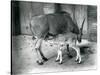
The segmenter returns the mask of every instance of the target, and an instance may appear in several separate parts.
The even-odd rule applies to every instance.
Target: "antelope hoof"
[[[55,62],[58,62],[60,60],[55,60]]]
[[[81,62],[77,62],[77,64],[81,64]]]
[[[60,65],[64,63],[60,62],[58,64]]]
[[[45,56],[43,59],[44,61],[48,61],[48,60]]]
[[[37,60],[38,65],[43,65],[43,62],[38,60],[38,62]]]
[[[81,64],[82,63],[81,60],[78,60],[77,64]]]
[[[80,59],[76,59],[75,62],[78,62],[79,60]]]

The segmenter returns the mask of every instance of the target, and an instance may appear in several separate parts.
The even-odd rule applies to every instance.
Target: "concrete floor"
[[[73,50],[73,56],[74,56],[73,58],[69,58],[66,53],[67,52],[62,52],[64,53],[63,57],[63,61],[64,60],[62,65],[60,65],[56,62],[55,61],[57,52],[56,54],[56,47],[54,46],[50,46],[48,43],[44,42],[43,41],[42,48],[43,52],[45,56],[49,59],[48,61],[43,64],[45,65],[39,65],[36,63],[37,57],[36,59],[36,54],[34,48],[34,41],[32,40],[32,36],[22,35],[18,35],[20,36],[13,36],[12,41],[12,72],[14,75],[25,74],[25,75],[30,74],[37,73],[52,72],[70,71],[74,71],[83,70],[95,69],[96,67],[96,43],[92,42],[94,43],[91,43],[92,46],[90,50],[86,51],[88,50],[83,51],[85,52],[80,54],[82,54],[82,62],[81,64],[77,64],[75,61],[75,54]]]

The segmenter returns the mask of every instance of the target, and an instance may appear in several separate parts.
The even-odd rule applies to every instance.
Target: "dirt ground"
[[[87,49],[83,51],[85,52],[81,53],[82,57],[82,62],[81,64],[77,64],[75,61],[75,53],[76,52],[72,51],[73,58],[69,58],[66,53],[67,52],[63,52],[63,64],[60,65],[56,62],[55,61],[57,53],[56,51],[57,51],[55,46],[50,46],[48,43],[44,42],[43,42],[42,46],[42,50],[44,54],[49,60],[42,65],[38,65],[36,62],[37,59],[35,50],[34,49],[34,41],[32,40],[32,36],[22,35],[18,35],[20,36],[13,36],[12,41],[12,71],[13,75],[22,74],[20,75],[24,74],[26,75],[36,73],[52,72],[71,71],[85,70],[94,69],[96,68],[96,49],[97,47],[95,42],[92,42],[91,45],[92,45],[90,49]]]

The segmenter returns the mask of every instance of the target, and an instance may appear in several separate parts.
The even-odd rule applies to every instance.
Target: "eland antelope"
[[[48,60],[44,55],[41,49],[41,47],[42,41],[47,39],[49,37],[46,37],[50,35],[48,34],[52,34],[54,36],[58,36],[56,35],[63,34],[69,32],[71,32],[77,35],[79,35],[80,32],[79,31],[78,25],[75,23],[73,21],[69,14],[66,12],[62,12],[58,13],[46,14],[45,15],[35,16],[31,19],[30,26],[31,31],[33,36],[33,37],[37,38],[34,40],[36,40],[35,44],[35,48],[37,55],[38,60],[37,61],[38,64],[41,65],[46,61]],[[80,40],[81,38],[79,37],[78,39]]]

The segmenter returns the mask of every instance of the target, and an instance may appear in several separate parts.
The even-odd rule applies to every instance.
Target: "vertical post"
[[[62,11],[61,4],[59,3],[55,3],[55,13],[58,13]]]
[[[12,35],[19,35],[21,30],[20,29],[20,16],[19,3],[18,1],[11,1],[11,21],[12,31]]]

